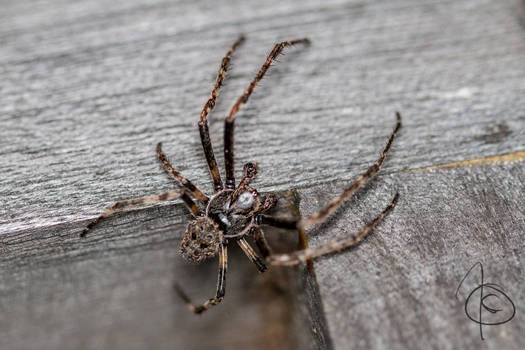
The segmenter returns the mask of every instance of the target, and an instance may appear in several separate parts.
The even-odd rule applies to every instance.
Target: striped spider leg
[[[198,124],[201,141],[208,166],[214,185],[215,194],[223,189],[223,184],[215,158],[209,133],[209,128],[207,118],[208,115],[215,105],[219,92],[219,90],[223,83],[228,69],[231,58],[231,56],[235,50],[244,40],[244,36],[241,35],[234,43],[223,58],[220,66],[214,87],[209,98],[206,102],[202,110]]]
[[[262,214],[258,216],[256,222],[260,225],[266,225],[284,228],[297,228],[299,231],[323,222],[328,218],[346,201],[352,198],[356,191],[362,187],[375,176],[380,169],[384,161],[401,126],[401,115],[396,111],[396,125],[384,149],[376,163],[371,166],[338,196],[321,209],[306,218],[293,221],[279,220]],[[389,205],[376,217],[366,225],[356,234],[336,240],[325,243],[319,247],[311,248],[307,248],[286,254],[269,255],[265,258],[271,265],[280,265],[291,266],[296,265],[310,261],[332,253],[340,252],[356,245],[394,208],[398,200],[399,194],[396,193]]]
[[[120,201],[108,208],[100,215],[89,223],[80,234],[80,237],[85,237],[90,230],[103,219],[113,214],[118,211],[142,207],[143,205],[156,203],[176,199],[182,199],[194,217],[200,216],[201,214],[199,207],[195,203],[186,193],[184,190],[177,190],[169,191],[161,194],[126,200]]]

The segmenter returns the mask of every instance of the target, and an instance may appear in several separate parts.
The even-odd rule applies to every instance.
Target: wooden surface
[[[490,281],[503,285],[517,305],[517,318],[504,325],[485,329],[487,348],[523,348],[524,253],[525,105],[525,5],[519,0],[397,1],[277,1],[177,2],[136,0],[121,2],[4,1],[0,13],[0,197],[0,348],[200,348],[241,346],[254,349],[275,340],[284,348],[430,348],[463,348],[480,346],[479,329],[464,316],[461,302],[454,299],[455,288],[470,266],[483,260]],[[394,125],[394,110],[402,112],[404,125],[380,176],[326,224],[310,231],[311,246],[354,231],[382,209],[397,190],[402,195],[398,206],[360,247],[344,254],[323,259],[316,264],[317,284],[297,269],[282,277],[277,270],[261,277],[243,256],[234,254],[225,303],[201,318],[191,315],[173,294],[172,282],[184,280],[197,298],[208,298],[214,290],[216,262],[197,267],[184,264],[175,252],[188,215],[181,204],[164,204],[120,214],[108,221],[84,241],[76,236],[86,222],[116,200],[158,193],[174,187],[155,161],[154,146],[159,140],[175,166],[208,194],[212,184],[207,173],[196,126],[201,107],[208,96],[222,55],[241,32],[248,38],[234,56],[231,71],[209,123],[218,161],[222,165],[222,118],[245,87],[276,41],[307,36],[313,42],[308,48],[295,47],[282,56],[238,116],[236,127],[236,162],[239,173],[243,162],[256,161],[261,171],[255,185],[261,192],[297,189],[301,208],[307,215],[327,201],[376,159]]]

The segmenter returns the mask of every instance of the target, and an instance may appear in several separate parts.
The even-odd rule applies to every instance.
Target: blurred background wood
[[[410,348],[463,348],[481,345],[477,327],[464,316],[462,303],[454,299],[455,288],[470,266],[481,260],[486,264],[486,276],[505,287],[522,313],[525,223],[524,203],[525,115],[525,28],[523,0],[464,0],[326,1],[208,2],[202,1],[5,1],[0,12],[0,168],[3,175],[0,181],[0,348],[195,348],[268,347],[273,340],[285,348]],[[298,269],[282,278],[278,271],[258,277],[245,257],[233,258],[225,303],[207,315],[193,317],[173,294],[172,282],[185,281],[197,298],[208,298],[214,290],[216,261],[199,267],[185,265],[175,254],[188,215],[180,204],[164,204],[125,213],[108,220],[85,241],[76,236],[84,224],[116,200],[162,192],[174,187],[155,161],[154,145],[162,140],[165,151],[179,170],[209,194],[212,190],[196,128],[197,117],[212,87],[221,57],[241,32],[248,38],[233,57],[232,68],[209,123],[218,161],[222,165],[222,118],[259,67],[276,41],[308,36],[313,45],[287,50],[238,116],[236,127],[236,162],[239,173],[243,162],[256,161],[262,171],[255,185],[261,192],[296,189],[306,215],[322,205],[376,159],[394,124],[394,111],[402,111],[404,126],[380,176],[329,222],[310,231],[311,246],[356,230],[386,205],[397,189],[402,195],[398,206],[358,249],[320,260],[316,265],[317,284]],[[523,348],[523,323],[517,318],[506,325],[485,329],[488,348]],[[286,338],[292,328],[298,339]]]

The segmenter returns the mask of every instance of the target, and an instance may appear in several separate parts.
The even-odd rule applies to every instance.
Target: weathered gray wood
[[[255,159],[263,170],[257,185],[264,190],[284,189],[335,180],[349,180],[374,159],[393,123],[395,109],[404,113],[405,131],[397,146],[397,157],[384,166],[388,172],[514,151],[525,148],[523,98],[525,46],[522,28],[513,13],[513,2],[467,1],[402,1],[390,2],[298,2],[295,6],[274,4],[261,9],[257,3],[242,6],[234,2],[215,7],[186,3],[122,4],[113,8],[94,2],[63,8],[51,3],[3,6],[1,46],[2,78],[2,157],[3,229],[7,231],[90,218],[115,200],[169,189],[170,183],[156,165],[153,146],[161,140],[174,163],[201,187],[211,190],[196,130],[198,114],[209,93],[221,57],[239,33],[245,33],[248,39],[235,56],[230,77],[212,119],[212,137],[221,163],[222,117],[248,82],[276,40],[304,36],[311,37],[313,45],[305,50],[298,48],[281,59],[237,119],[237,165]]]
[[[400,191],[400,199],[396,208],[364,243],[351,251],[316,262],[317,281],[335,348],[346,349],[350,343],[354,349],[386,348],[390,349],[453,348],[469,349],[483,346],[489,349],[519,349],[523,347],[522,336],[525,326],[520,316],[525,310],[522,302],[525,298],[523,266],[525,259],[525,162],[518,162],[499,166],[491,165],[399,173],[380,177],[364,190],[332,220],[311,233],[311,247],[356,231],[385,207],[395,192]],[[479,284],[479,272],[473,273],[461,291],[459,301],[455,297],[456,289],[467,271],[478,261],[484,265],[486,282],[499,284],[513,300],[517,309],[515,319],[504,325],[484,328],[485,342],[481,342],[477,325],[468,320],[463,310],[466,296]],[[309,213],[341,190],[341,184],[328,185],[300,191],[304,198],[302,208],[305,213]]]
[[[188,217],[182,204],[116,214],[111,222],[102,223],[83,240],[78,240],[79,228],[78,223],[53,226],[37,232],[30,230],[4,235],[0,275],[0,349],[19,349],[40,348],[44,349],[73,348],[92,349],[111,348],[134,349],[174,349],[244,348],[257,349],[279,348],[326,349],[327,331],[318,298],[307,297],[312,293],[317,293],[317,285],[311,285],[305,268],[289,269],[279,268],[260,276],[254,267],[234,244],[230,248],[226,299],[220,306],[198,317],[191,313],[174,291],[174,284],[178,282],[198,303],[214,295],[217,271],[217,261],[211,261],[198,266],[187,265],[177,254],[182,232]],[[269,241],[292,250],[297,244],[289,232],[269,231]],[[287,210],[287,201],[283,200],[280,210]],[[308,309],[302,303],[308,300]]]
[[[357,228],[381,209],[399,187],[402,194],[400,204],[367,242],[350,253],[321,260],[316,269],[330,337],[323,344],[343,349],[350,344],[376,348],[467,347],[479,340],[474,325],[467,321],[450,295],[465,269],[488,252],[487,276],[500,277],[520,308],[523,262],[523,152],[525,148],[525,48],[522,1],[461,0],[329,1],[256,2],[230,1],[224,3],[147,1],[91,2],[4,1],[0,13],[0,202],[1,333],[5,348],[24,348],[42,341],[55,348],[141,347],[145,344],[161,348],[189,344],[191,336],[217,327],[214,316],[193,319],[172,295],[171,282],[179,278],[195,284],[208,283],[201,297],[207,297],[215,282],[215,263],[198,270],[176,261],[176,245],[186,217],[180,206],[168,204],[118,215],[85,242],[75,236],[84,223],[116,200],[170,190],[172,184],[155,162],[154,147],[159,140],[177,168],[209,194],[211,188],[196,128],[197,116],[210,91],[221,57],[238,34],[244,33],[248,39],[234,56],[233,66],[210,121],[218,162],[222,164],[222,118],[277,40],[308,36],[313,45],[287,51],[238,115],[236,131],[237,170],[247,161],[257,161],[262,172],[256,187],[265,192],[299,187],[304,211],[311,212],[375,160],[394,124],[394,110],[402,111],[405,125],[384,167],[383,175],[338,215],[338,221],[312,232],[312,245]],[[235,299],[251,308],[261,307],[247,293],[252,266],[239,259],[242,268],[229,284],[227,302],[222,311],[240,325],[248,313],[236,308]],[[512,153],[513,164],[408,173],[404,170]],[[486,329],[489,347],[524,347],[518,336],[523,327],[518,318],[502,327]],[[199,337],[196,348],[215,343],[227,346],[243,344],[260,333],[240,333],[247,338],[232,338],[234,326],[216,328],[210,338]],[[500,217],[480,212],[480,197]],[[402,317],[395,311],[419,305],[417,312]],[[254,327],[272,318],[271,314],[253,320]],[[490,230],[484,238],[472,238],[472,230],[481,234],[486,227]],[[297,273],[284,279],[292,290]],[[385,271],[380,283],[372,272]]]

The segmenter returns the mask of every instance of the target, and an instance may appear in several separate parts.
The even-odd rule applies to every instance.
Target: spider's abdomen
[[[185,260],[196,263],[199,263],[218,254],[220,244],[221,244],[224,238],[223,233],[214,221],[207,217],[199,217],[188,224],[186,231],[180,245],[180,254]]]

